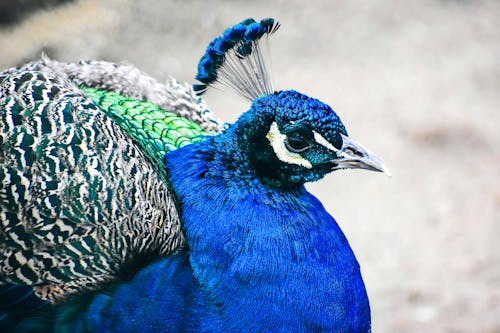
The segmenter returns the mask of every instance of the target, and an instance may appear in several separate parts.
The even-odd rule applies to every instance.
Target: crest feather
[[[262,95],[269,94],[274,91],[270,74],[269,67],[263,54],[263,47],[260,42],[262,37],[276,32],[280,25],[271,18],[264,19],[258,22],[250,18],[245,20],[234,26],[225,30],[222,36],[217,37],[210,42],[198,65],[198,71],[196,78],[202,84],[194,84],[193,88],[199,96],[211,86],[221,85],[230,87],[245,98],[252,100]]]

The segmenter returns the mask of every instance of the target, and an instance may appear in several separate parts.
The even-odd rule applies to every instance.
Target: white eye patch
[[[312,165],[309,161],[305,159],[299,154],[291,152],[287,149],[285,145],[286,135],[282,134],[279,130],[277,123],[273,122],[267,135],[266,136],[279,160],[286,163],[298,165],[302,166],[306,168],[311,169]],[[329,144],[322,136],[318,134],[327,144]],[[315,140],[317,140],[316,137],[316,131],[315,134]]]
[[[314,138],[315,141],[319,144],[330,150],[336,152],[340,150],[338,149],[337,149],[320,134],[317,132],[313,130]]]

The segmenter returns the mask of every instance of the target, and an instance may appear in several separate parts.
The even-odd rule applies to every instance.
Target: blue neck
[[[195,278],[211,302],[217,305],[225,329],[237,331],[243,327],[253,330],[268,331],[280,328],[284,331],[295,331],[301,327],[308,330],[327,329],[345,332],[368,332],[370,325],[369,304],[357,261],[345,237],[334,220],[325,210],[321,203],[301,185],[288,189],[273,188],[263,183],[255,176],[246,159],[246,146],[239,139],[242,130],[235,126],[220,135],[169,153],[167,157],[167,166],[172,184],[182,205],[183,221],[190,250],[189,260]]]

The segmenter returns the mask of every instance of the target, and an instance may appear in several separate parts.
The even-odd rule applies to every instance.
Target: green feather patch
[[[142,149],[151,162],[160,173],[163,173],[164,165],[164,158],[166,153],[189,144],[201,141],[210,134],[206,132],[197,124],[168,111],[162,109],[152,103],[131,98],[117,93],[86,87],[81,87],[81,90],[89,97],[129,135]]]

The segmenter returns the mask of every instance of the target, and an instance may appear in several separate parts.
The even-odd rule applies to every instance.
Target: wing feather
[[[97,289],[104,283],[115,278],[118,271],[137,255],[154,254],[166,255],[183,246],[184,239],[174,197],[169,187],[156,171],[142,150],[125,132],[73,83],[62,77],[56,77],[44,72],[23,69],[0,72],[0,215],[1,224],[0,239],[0,284],[32,285],[40,298],[54,302],[58,302],[79,291]]]

